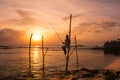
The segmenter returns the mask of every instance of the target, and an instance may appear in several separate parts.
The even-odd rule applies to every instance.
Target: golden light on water
[[[33,56],[33,63],[37,64],[40,63],[40,56],[39,49],[38,48],[34,48],[33,51],[32,58]]]

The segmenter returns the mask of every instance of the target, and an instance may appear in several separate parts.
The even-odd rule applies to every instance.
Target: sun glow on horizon
[[[33,34],[33,37],[32,37],[34,41],[38,41],[42,38],[39,37],[41,36],[37,34]]]

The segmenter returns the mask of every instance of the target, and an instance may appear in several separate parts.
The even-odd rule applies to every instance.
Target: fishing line
[[[51,29],[53,29],[60,41],[63,43],[63,41],[57,32],[52,26]]]

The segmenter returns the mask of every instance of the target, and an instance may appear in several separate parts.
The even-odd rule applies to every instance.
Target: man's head
[[[68,38],[69,37],[67,33],[66,38]]]

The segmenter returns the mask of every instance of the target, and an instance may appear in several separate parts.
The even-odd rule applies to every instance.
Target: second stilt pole
[[[77,43],[76,34],[75,36],[75,44],[76,56],[76,67],[78,71],[78,54],[77,47]]]
[[[43,35],[42,37],[42,63],[43,61],[42,69],[43,75],[44,77],[45,73],[44,66],[45,66],[44,61],[44,44]]]
[[[33,34],[33,32],[30,37],[29,48],[29,71],[31,71],[31,42]]]
[[[70,47],[70,43],[68,46],[68,50],[66,56],[66,72],[68,75],[68,71],[69,59]],[[69,31],[69,39],[71,42],[71,26],[72,18],[72,14],[70,14],[70,18]]]

